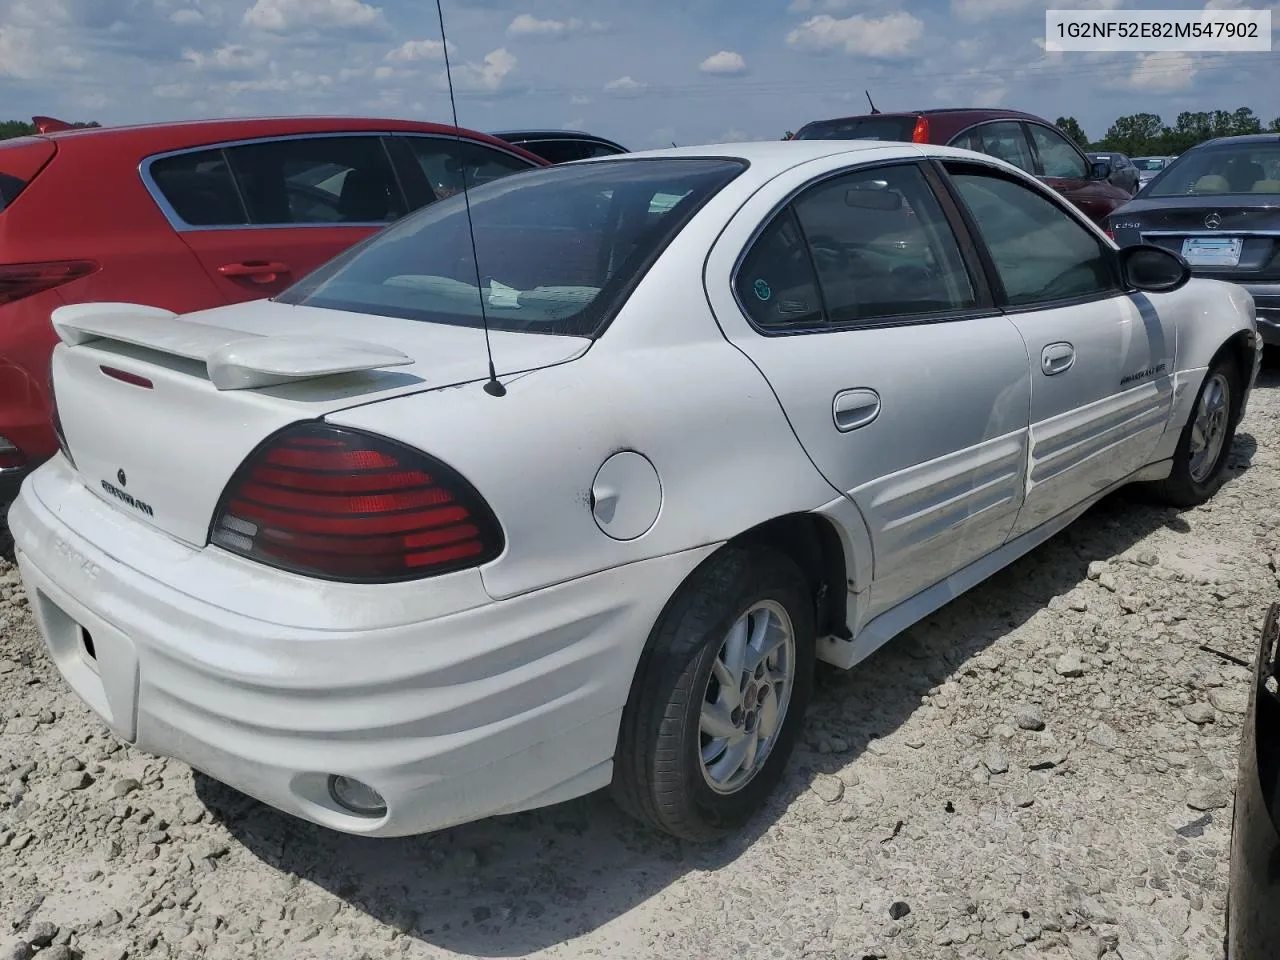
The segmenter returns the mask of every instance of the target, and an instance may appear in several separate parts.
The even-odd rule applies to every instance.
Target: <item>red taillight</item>
[[[313,422],[291,426],[262,443],[232,477],[215,514],[209,541],[223,549],[274,567],[309,576],[356,582],[384,582],[421,578],[480,565],[497,556],[504,546],[501,529],[488,505],[463,477],[433,458],[398,443],[359,431]]]
[[[1104,232],[1106,236],[1110,239],[1114,241],[1115,239],[1115,235],[1113,230],[1107,227]]]
[[[911,142],[924,144],[929,142],[929,123],[926,117],[922,116],[917,118],[912,135]]]
[[[90,275],[100,269],[97,263],[91,261],[76,260],[39,263],[0,264],[0,305],[10,303]]]
[[[7,470],[20,468],[26,466],[28,461],[26,457],[17,445],[4,436],[0,434],[0,470]]]

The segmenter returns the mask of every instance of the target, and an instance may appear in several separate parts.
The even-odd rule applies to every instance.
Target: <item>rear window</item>
[[[1263,194],[1273,198],[1280,193],[1280,141],[1253,141],[1202,147],[1182,155],[1166,167],[1148,185],[1143,197],[1199,196],[1221,194]]]
[[[7,208],[30,183],[57,151],[51,140],[35,137],[22,137],[0,142],[0,212]]]
[[[473,259],[464,198],[459,194],[426,207],[351,248],[280,295],[279,302],[421,321],[476,327],[482,326],[481,297],[491,330],[596,336],[647,268],[703,204],[745,169],[744,162],[720,158],[604,160],[593,164],[541,168],[486,184],[469,191],[476,255]],[[481,287],[475,286],[478,262]]]
[[[814,122],[807,125],[797,132],[795,140],[874,140],[910,142],[916,123],[916,117],[888,116],[866,116]]]

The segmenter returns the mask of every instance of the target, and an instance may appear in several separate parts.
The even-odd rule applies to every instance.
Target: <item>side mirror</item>
[[[1095,180],[1105,180],[1109,178],[1113,171],[1112,164],[1108,161],[1095,161],[1091,163],[1090,175],[1090,179]]]
[[[1123,277],[1128,285],[1141,291],[1157,293],[1172,292],[1184,286],[1192,276],[1191,268],[1180,255],[1165,248],[1149,244],[1138,244],[1121,248],[1118,252],[1119,261]]]

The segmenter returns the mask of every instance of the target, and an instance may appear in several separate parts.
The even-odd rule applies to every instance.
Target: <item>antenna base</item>
[[[497,397],[501,397],[505,396],[507,392],[503,384],[496,379],[490,379],[483,386],[484,391],[491,396]]]

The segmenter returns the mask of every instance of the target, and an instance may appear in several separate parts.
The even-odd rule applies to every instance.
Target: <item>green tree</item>
[[[1231,116],[1231,135],[1239,135],[1256,134],[1262,132],[1261,120],[1255,116],[1251,108],[1241,106]]]
[[[0,140],[36,134],[37,130],[34,124],[26,121],[11,120],[7,121],[0,121]],[[96,121],[74,122],[72,126],[78,128],[96,128],[102,125]]]
[[[1110,127],[1100,144],[1103,149],[1116,151],[1131,156],[1139,156],[1145,154],[1153,143],[1159,140],[1165,128],[1162,119],[1157,115],[1149,113],[1139,113],[1119,117]]]
[[[1267,132],[1273,132],[1280,133],[1280,116],[1270,121],[1270,122],[1267,128]]]
[[[1073,117],[1059,117],[1055,122],[1056,126],[1070,139],[1076,143],[1083,150],[1087,150],[1089,146],[1089,140],[1078,121]]]

